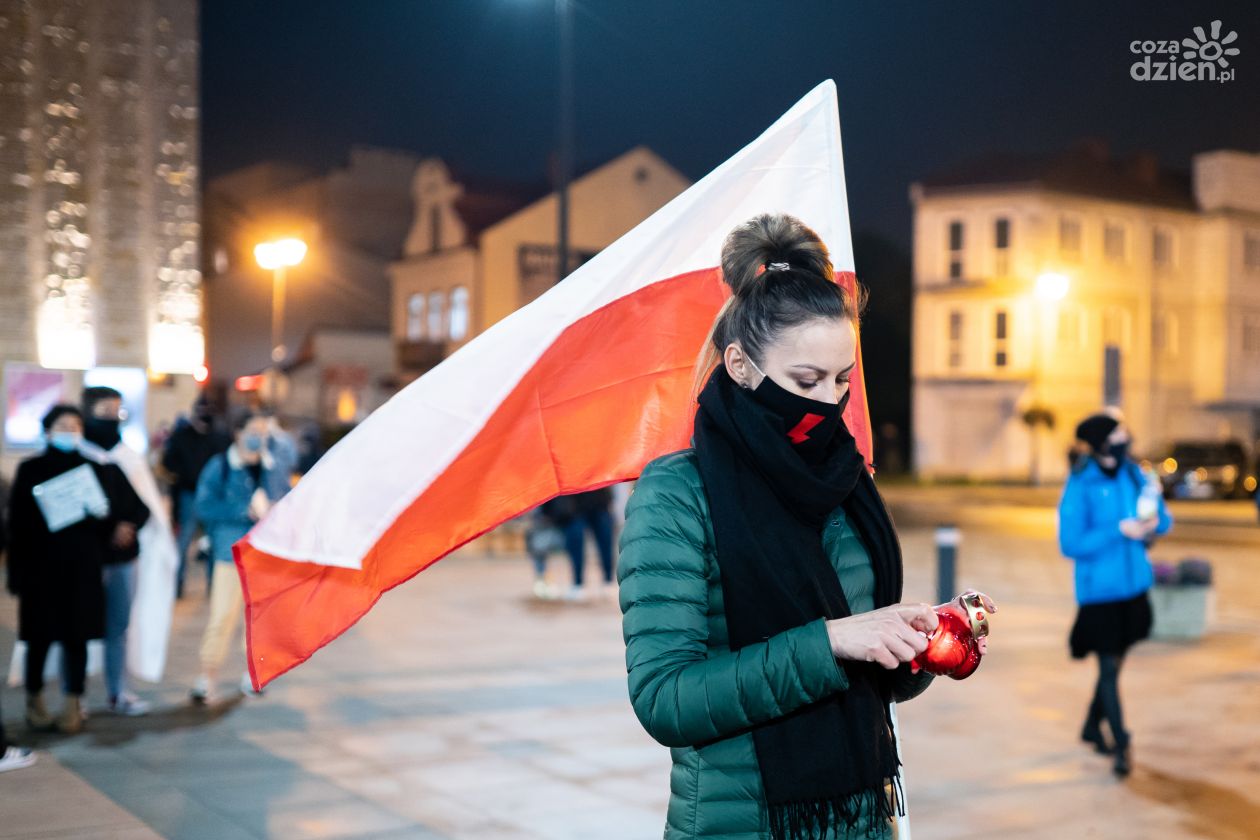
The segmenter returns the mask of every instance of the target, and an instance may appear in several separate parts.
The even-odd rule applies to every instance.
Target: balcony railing
[[[399,341],[396,347],[397,364],[400,370],[408,372],[424,372],[434,367],[444,359],[446,354],[445,342],[441,342],[425,340]]]

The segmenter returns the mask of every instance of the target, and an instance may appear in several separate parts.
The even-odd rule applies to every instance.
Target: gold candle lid
[[[973,638],[977,639],[987,637],[989,633],[989,625],[987,612],[981,594],[972,592],[959,595],[959,602],[969,619]]]

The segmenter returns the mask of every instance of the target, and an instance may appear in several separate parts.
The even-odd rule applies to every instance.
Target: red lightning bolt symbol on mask
[[[808,439],[808,433],[816,426],[825,419],[822,415],[811,413],[807,413],[797,425],[786,434],[794,445],[799,445]]]

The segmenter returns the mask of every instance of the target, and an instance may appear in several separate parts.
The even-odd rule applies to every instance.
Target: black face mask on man
[[[848,390],[837,404],[816,400],[790,392],[774,381],[749,359],[749,363],[764,377],[751,394],[760,404],[771,411],[783,421],[787,436],[794,449],[807,462],[815,463],[823,460],[830,442],[841,422],[841,416],[849,400]]]
[[[84,420],[84,437],[89,441],[107,451],[111,450],[121,441],[120,428],[121,422],[117,419],[112,419],[89,416]]]

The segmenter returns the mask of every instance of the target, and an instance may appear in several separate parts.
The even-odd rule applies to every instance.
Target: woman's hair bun
[[[725,239],[721,255],[721,267],[724,280],[738,298],[747,295],[757,282],[760,275],[771,264],[786,264],[789,270],[804,271],[830,281],[834,278],[828,251],[818,235],[797,218],[784,214],[762,214],[736,227]]]

